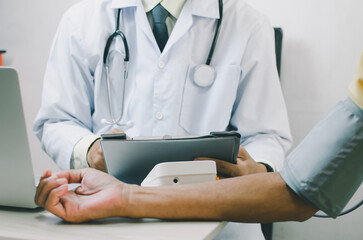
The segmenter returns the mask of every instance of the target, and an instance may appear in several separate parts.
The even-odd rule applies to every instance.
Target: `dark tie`
[[[154,21],[153,33],[158,44],[159,48],[162,52],[165,46],[168,39],[168,33],[165,21],[168,15],[168,11],[160,4],[157,4],[151,11],[152,16]]]

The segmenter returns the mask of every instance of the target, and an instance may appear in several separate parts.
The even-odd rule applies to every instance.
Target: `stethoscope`
[[[102,124],[105,124],[121,126],[132,126],[134,122],[130,121],[121,124],[121,120],[123,116],[124,109],[125,89],[125,85],[128,78],[128,66],[130,57],[128,45],[127,40],[123,32],[119,29],[120,15],[121,9],[117,9],[117,15],[115,32],[111,34],[107,40],[103,56],[103,65],[105,69],[106,74],[107,92],[108,98],[109,112],[111,117],[111,121],[109,121],[104,118],[101,121]],[[109,59],[109,53],[112,42],[117,36],[121,37],[124,47],[125,51],[124,56],[124,72],[123,77],[124,83],[122,99],[121,112],[120,116],[116,120],[112,107],[112,102],[110,82]],[[216,77],[216,71],[214,67],[210,65],[213,55],[217,41],[223,17],[223,0],[219,0],[219,13],[220,17],[217,21],[217,25],[210,50],[205,64],[201,64],[195,67],[193,73],[193,83],[202,88],[206,88],[211,86],[214,82]]]

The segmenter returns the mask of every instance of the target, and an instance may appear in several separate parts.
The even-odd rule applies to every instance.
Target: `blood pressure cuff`
[[[362,183],[363,179],[363,112],[350,98],[345,101],[339,103],[323,117],[291,154],[287,158],[285,165],[281,172],[281,176],[290,188],[303,199],[332,217],[336,218]]]

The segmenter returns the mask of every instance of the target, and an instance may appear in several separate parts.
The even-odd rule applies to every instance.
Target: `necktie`
[[[168,15],[168,12],[160,3],[154,7],[151,11],[152,16],[154,21],[153,33],[158,44],[160,50],[163,51],[164,48],[168,39],[168,33],[165,21]]]

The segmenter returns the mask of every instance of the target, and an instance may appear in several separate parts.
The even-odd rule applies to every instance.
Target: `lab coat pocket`
[[[226,129],[229,123],[234,102],[236,98],[237,90],[241,72],[240,66],[234,65],[216,67],[216,77],[214,83],[209,87],[199,87],[193,80],[193,73],[196,66],[192,64],[189,68],[184,88],[180,117],[180,126],[190,134],[205,134],[214,131],[222,131]]]

